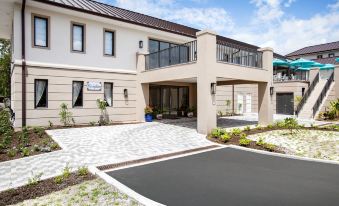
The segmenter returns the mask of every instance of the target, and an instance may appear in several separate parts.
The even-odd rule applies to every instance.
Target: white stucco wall
[[[138,26],[117,21],[105,18],[64,9],[39,3],[34,2],[27,6],[26,13],[26,61],[74,66],[95,67],[105,69],[136,70],[136,52],[143,52],[148,51],[148,39],[152,38],[179,43],[184,43],[193,39],[186,37],[164,32],[157,30]],[[50,17],[50,49],[32,48],[32,28],[31,23],[32,13]],[[81,23],[86,25],[86,45],[85,53],[79,53],[71,52],[71,22]],[[14,44],[15,46],[13,60],[21,59],[21,30],[20,5],[17,5],[14,13]],[[103,29],[115,30],[115,57],[108,57],[103,55]],[[144,48],[139,50],[139,42],[141,39],[144,44]],[[41,7],[40,9],[31,5]]]

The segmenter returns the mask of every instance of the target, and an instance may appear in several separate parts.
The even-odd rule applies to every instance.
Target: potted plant
[[[187,116],[190,118],[192,118],[194,116],[195,108],[196,107],[192,107],[188,108]]]
[[[145,110],[144,108],[145,116],[145,121],[148,122],[152,122],[153,120],[153,115],[152,117],[153,111],[152,107],[148,106],[146,106]]]
[[[158,108],[154,108],[153,111],[153,113],[156,118],[156,119],[160,120],[164,118],[163,117],[161,109]]]

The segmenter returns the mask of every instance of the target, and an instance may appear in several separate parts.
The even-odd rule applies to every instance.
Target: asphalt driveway
[[[239,205],[261,206],[265,205],[286,206],[296,205],[319,206],[317,205],[335,206],[339,205],[339,165],[313,162],[292,159],[261,154],[229,148],[224,148],[198,154],[130,168],[108,172],[107,174],[111,176],[140,194],[157,202],[167,205],[203,206],[210,205],[230,205],[234,206]]]

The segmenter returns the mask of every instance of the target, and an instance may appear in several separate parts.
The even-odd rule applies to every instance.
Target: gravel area
[[[272,131],[249,136],[248,138],[252,140],[257,141],[261,138],[266,142],[276,145],[284,149],[287,154],[299,155],[298,156],[314,158],[339,161],[339,132],[328,131],[306,130],[298,130],[295,134],[291,135],[287,130],[275,130],[277,131]]]
[[[21,203],[16,204],[16,206],[35,206],[52,205],[59,206],[65,205],[70,206],[97,205],[104,206],[108,205],[131,206],[138,206],[142,205],[130,198],[126,195],[119,192],[112,186],[98,178],[93,180],[87,181],[77,185],[69,187],[63,190],[41,197],[35,199],[27,200]]]

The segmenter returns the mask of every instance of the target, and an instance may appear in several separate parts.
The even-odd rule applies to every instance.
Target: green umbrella
[[[291,66],[299,67],[303,67],[304,68],[312,66],[315,62],[313,61],[301,58],[296,60],[295,60],[291,62],[290,63]]]
[[[334,69],[334,65],[330,64],[325,64],[324,66],[320,67],[320,70],[327,70]]]
[[[279,59],[274,59],[273,62],[273,66],[289,66],[289,63],[283,60]]]
[[[339,58],[336,58],[336,62],[339,62]]]

